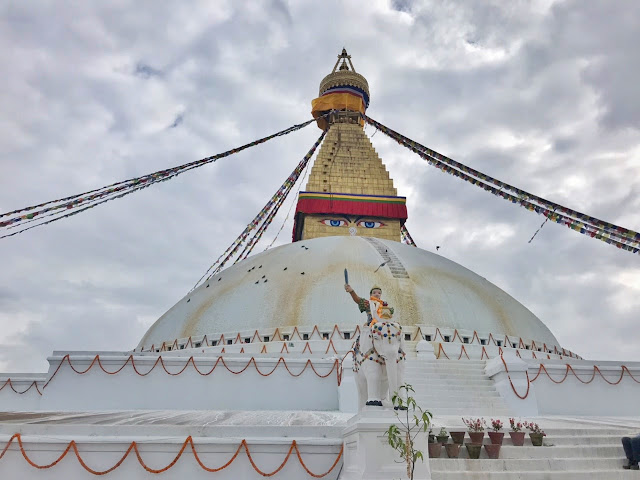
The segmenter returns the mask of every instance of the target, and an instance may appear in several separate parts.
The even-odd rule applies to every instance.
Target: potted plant
[[[487,453],[488,458],[491,459],[498,459],[499,457],[499,453],[502,445],[500,444],[496,444],[490,443],[492,444],[485,444],[484,447]]]
[[[464,442],[464,440],[466,433],[465,431],[450,431],[449,433],[451,437],[453,442],[456,444],[462,445]]]
[[[511,431],[509,432],[512,442],[513,446],[523,446],[524,442],[525,434],[522,430],[524,427],[521,422],[515,422],[514,418],[509,418]]]
[[[469,459],[479,459],[480,454],[481,452],[482,446],[481,444],[467,443],[466,442],[465,446],[467,450]]]
[[[504,432],[501,431],[503,427],[503,423],[498,419],[491,419],[491,427],[492,431],[488,432],[492,444],[502,445],[504,436]]]
[[[482,444],[484,436],[484,430],[486,425],[486,421],[482,418],[472,419],[468,419],[462,418],[463,421],[467,427],[472,444]]]
[[[445,427],[441,427],[439,434],[436,437],[438,442],[443,444],[447,444],[449,435]]]
[[[529,435],[531,439],[533,446],[542,446],[543,441],[543,437],[546,436],[545,432],[541,429],[537,423],[531,422],[525,422],[524,425],[530,432]]]
[[[440,458],[441,455],[442,445],[440,442],[432,442],[428,443],[428,448],[429,458]]]
[[[448,443],[444,445],[448,458],[458,458],[460,451],[460,449],[462,445],[459,443]]]
[[[416,400],[410,395],[415,392],[410,384],[404,384],[400,386],[398,391],[393,394],[391,400],[395,408],[395,413],[396,417],[399,422],[399,426],[395,424],[390,425],[384,434],[387,438],[388,443],[399,455],[402,463],[405,463],[407,468],[407,476],[409,480],[414,480],[415,465],[418,460],[424,462],[424,453],[416,448],[416,439],[420,433],[426,434],[431,424],[432,414],[418,406]],[[433,445],[438,445],[438,457],[442,445],[429,443],[428,447],[430,451]],[[406,400],[402,397],[406,395]],[[404,391],[404,395],[400,395]]]
[[[436,443],[436,437],[431,427],[428,432],[428,442],[429,444],[434,443]]]

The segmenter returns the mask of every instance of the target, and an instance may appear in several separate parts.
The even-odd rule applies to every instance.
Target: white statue
[[[402,328],[398,323],[391,321],[394,309],[381,299],[382,291],[380,287],[375,286],[370,290],[370,300],[360,298],[347,283],[345,289],[359,306],[361,312],[367,312],[367,321],[360,335],[353,344],[354,358],[353,366],[359,397],[359,410],[365,405],[376,406],[382,406],[382,401],[387,398],[387,393],[394,394],[404,382],[404,372],[405,354],[403,344]]]

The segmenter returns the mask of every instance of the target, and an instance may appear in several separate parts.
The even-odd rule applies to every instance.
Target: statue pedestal
[[[350,420],[343,434],[344,446],[344,464],[339,480],[373,480],[408,479],[406,464],[397,462],[400,458],[398,452],[390,447],[384,433],[392,423],[400,425],[393,409],[379,407],[366,407]],[[423,452],[425,460],[415,462],[414,480],[430,480],[431,476],[428,462],[428,438],[426,433],[421,432],[416,439],[415,448]]]

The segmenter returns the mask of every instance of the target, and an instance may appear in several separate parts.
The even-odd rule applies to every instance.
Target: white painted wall
[[[626,372],[619,385],[610,385],[603,380],[597,372],[592,383],[582,384],[570,371],[565,381],[559,384],[554,383],[543,371],[532,384],[535,389],[538,408],[541,415],[587,415],[636,416],[640,415],[640,383],[636,383]],[[617,381],[620,377],[622,362],[589,361],[578,363],[572,363],[571,366],[575,372],[583,381],[588,381],[592,377],[594,364],[598,366],[603,375],[611,382]],[[566,364],[559,361],[548,361],[543,363],[552,379],[560,381],[566,373]],[[640,362],[623,363],[628,367],[634,377],[640,381]],[[539,364],[527,360],[529,367],[529,376],[532,380],[538,372]]]
[[[0,375],[0,387],[4,387],[0,392],[0,411],[32,411],[39,410],[39,406],[41,398],[40,393],[44,384],[46,374],[12,374],[10,375]]]
[[[333,358],[313,358],[312,362],[317,374],[326,375],[334,368],[333,372],[322,379],[309,367],[299,376],[292,376],[286,367],[294,374],[301,372],[307,362],[307,358],[289,357],[277,366],[278,357],[257,357],[256,362],[262,373],[268,373],[276,367],[272,374],[266,377],[259,374],[252,364],[241,374],[230,373],[220,362],[211,375],[202,376],[190,364],[179,376],[168,375],[159,364],[145,377],[136,373],[130,363],[115,375],[108,375],[96,364],[84,374],[75,373],[64,358],[65,352],[56,352],[49,358],[50,366],[48,377],[52,380],[41,390],[43,394],[40,399],[36,391],[19,396],[6,388],[0,394],[0,410],[7,411],[47,410],[62,411],[127,410],[131,409],[232,410],[339,410],[337,376]],[[98,353],[103,367],[109,371],[119,370],[129,356],[128,352],[70,352],[70,361],[76,370],[85,371]],[[176,373],[183,369],[190,356],[163,355],[163,362],[169,372]],[[147,373],[160,356],[149,354],[137,354],[133,357],[139,373]],[[233,371],[241,371],[250,360],[250,356],[224,355],[225,364]],[[201,355],[193,359],[201,372],[209,372],[219,356]]]
[[[339,480],[386,480],[397,479],[404,480],[408,478],[405,464],[401,460],[398,453],[389,446],[387,437],[383,435],[392,423],[403,429],[392,409],[379,409],[379,407],[364,407],[362,411],[350,420],[344,432],[344,468]],[[428,456],[427,437],[426,432],[419,432],[415,440],[415,448],[423,452],[425,459],[416,463],[414,474],[414,480],[431,480]]]
[[[508,374],[500,357],[496,357],[486,362],[485,374],[493,380],[496,390],[504,400],[508,407],[515,416],[531,417],[539,415],[538,405],[536,399],[536,391],[531,384],[527,395],[528,381],[526,376],[529,366],[525,361],[513,354],[506,354],[503,357],[508,369]],[[514,388],[521,396],[527,396],[523,399],[519,398],[514,392]]]
[[[142,458],[149,467],[158,469],[164,467],[174,459],[184,441],[183,437],[164,437],[160,439],[145,437],[101,437],[97,439],[89,437],[74,437],[82,458],[88,466],[96,470],[105,470],[117,463],[133,440],[138,443]],[[121,466],[107,476],[111,479],[148,479],[152,478],[197,480],[201,479],[244,480],[265,478],[254,470],[243,450],[230,466],[216,473],[207,472],[198,465],[188,446],[183,455],[174,466],[160,476],[145,471],[132,452]],[[0,461],[0,479],[88,480],[98,478],[81,467],[73,451],[53,468],[39,470],[26,463],[15,441]],[[303,461],[312,472],[321,474],[329,470],[340,451],[341,439],[303,439],[297,441]],[[247,441],[253,460],[261,470],[270,472],[276,469],[285,458],[291,444],[291,438],[261,438]],[[194,441],[199,458],[208,467],[220,467],[230,460],[237,448],[240,439],[213,439],[209,437],[195,437]],[[38,464],[46,464],[56,460],[66,447],[69,440],[46,437],[24,436],[22,442],[29,457]],[[290,480],[312,478],[306,473],[294,453],[276,478]],[[336,480],[342,461],[323,479]],[[0,434],[0,443],[3,448],[10,437]]]
[[[565,380],[560,383],[554,383],[549,377],[558,382],[564,378],[567,370],[567,363],[560,360],[546,360],[541,362],[533,359],[523,360],[517,357],[505,355],[504,359],[508,368],[508,372],[499,357],[487,362],[485,372],[494,382],[496,388],[515,415],[522,416],[551,415],[620,416],[638,416],[640,412],[640,383],[635,382],[626,372],[618,385],[610,385],[597,373],[592,382],[585,384],[581,382],[570,371]],[[574,361],[569,365],[584,382],[590,380],[593,374],[594,366],[598,366],[603,375],[611,382],[616,382],[620,376],[624,364],[636,379],[640,381],[640,362]],[[511,383],[520,396],[524,396],[529,383],[529,393],[525,399],[520,399],[514,392]],[[544,370],[536,377],[541,365],[545,366],[548,376]]]

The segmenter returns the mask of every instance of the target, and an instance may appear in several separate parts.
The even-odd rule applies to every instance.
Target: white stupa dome
[[[551,345],[560,345],[552,333],[534,314],[508,294],[479,275],[439,255],[397,242],[364,237],[335,236],[296,242],[278,247],[254,256],[222,271],[182,299],[152,325],[141,340],[139,347],[187,337],[229,332],[292,327],[334,326],[352,328],[366,320],[344,288],[344,268],[348,270],[349,282],[359,295],[368,298],[369,290],[374,284],[382,287],[384,300],[395,308],[394,319],[404,325],[426,325],[450,329],[460,329],[526,338]],[[387,264],[378,268],[387,259]]]

